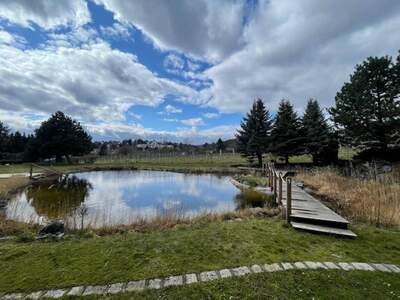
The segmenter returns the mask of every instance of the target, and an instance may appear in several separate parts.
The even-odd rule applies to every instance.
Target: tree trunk
[[[259,153],[257,155],[258,160],[258,164],[261,169],[262,166],[262,155],[263,154]]]
[[[58,163],[62,162],[62,155],[58,154],[56,156],[56,162]]]
[[[289,155],[285,155],[285,164],[288,165],[289,163]]]

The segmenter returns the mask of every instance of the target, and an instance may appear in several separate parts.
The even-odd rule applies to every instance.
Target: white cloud
[[[219,114],[217,113],[205,113],[202,115],[206,118],[211,119],[218,118],[219,116]]]
[[[135,1],[113,0],[95,0],[97,3],[102,4],[109,10],[115,13],[115,18],[121,22],[129,22],[133,24],[145,34],[159,48],[165,50],[174,49],[189,55],[203,58],[210,61],[218,61],[228,56],[242,46],[242,40],[243,20],[245,16],[245,1],[217,1],[209,0],[187,1]]]
[[[270,109],[275,110],[281,98],[286,97],[293,101],[297,110],[302,110],[308,97],[315,97],[325,106],[332,105],[335,94],[349,77],[355,65],[363,61],[367,56],[384,55],[395,55],[400,46],[400,35],[392,34],[400,29],[400,2],[392,0],[378,1],[373,0],[340,2],[332,0],[326,1],[309,0],[304,2],[285,0],[274,0],[270,1],[261,1],[244,31],[245,47],[218,64],[204,72],[213,82],[212,86],[202,92],[205,98],[210,97],[209,105],[225,112],[244,112],[248,110],[255,97],[262,97]]]
[[[48,35],[50,39],[46,41],[46,45],[44,47],[52,46],[56,49],[60,47],[78,47],[82,46],[86,47],[92,44],[100,43],[103,41],[98,38],[98,34],[97,30],[91,27],[78,27],[74,28],[66,33],[51,33]]]
[[[174,107],[175,106],[170,105],[166,105],[165,108],[165,112],[170,113],[182,113],[182,109]]]
[[[27,113],[44,113],[48,115],[57,110],[61,110],[87,123],[101,120],[110,122],[124,120],[124,113],[133,105],[156,106],[163,102],[166,95],[175,95],[179,98],[196,98],[196,92],[192,89],[162,78],[157,77],[144,66],[138,62],[135,56],[112,48],[104,42],[98,42],[93,44],[87,44],[80,48],[66,47],[23,50],[5,45],[0,45],[0,77],[9,79],[0,82],[0,110]]]
[[[146,128],[139,124],[129,125],[118,123],[101,123],[99,124],[91,124],[87,126],[88,131],[98,140],[108,140],[113,139],[120,140],[132,138],[132,139],[139,138],[143,138],[161,141],[172,141],[179,142],[183,141],[189,143],[200,144],[206,142],[215,142],[219,137],[225,140],[233,138],[238,126],[227,125],[223,125],[200,130],[196,127],[178,129],[174,131],[158,130],[150,128]]]
[[[7,31],[1,30],[0,31],[0,43],[4,44],[8,44],[9,45],[15,42],[15,40],[13,36],[9,33]]]
[[[51,29],[60,26],[72,26],[76,27],[90,22],[90,14],[85,0],[59,0],[55,1],[43,0],[2,0],[0,3],[0,18],[4,18],[10,22],[26,27],[30,27],[32,22],[46,29]]]
[[[116,22],[111,26],[106,27],[100,26],[100,30],[104,36],[115,39],[132,39],[131,35],[129,31],[129,27]]]
[[[193,126],[194,127],[204,125],[203,119],[201,118],[191,118],[189,119],[181,120],[182,124],[189,126]]]
[[[184,68],[185,64],[184,60],[180,57],[177,55],[172,53],[172,54],[167,55],[164,60],[164,67],[168,69],[177,70],[181,70]]]

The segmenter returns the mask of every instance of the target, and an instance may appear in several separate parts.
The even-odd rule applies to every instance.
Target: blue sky
[[[97,140],[141,138],[202,143],[233,137],[243,117],[256,97],[261,97],[273,115],[281,98],[289,98],[300,115],[308,98],[316,97],[324,108],[333,104],[335,94],[347,79],[355,65],[370,55],[396,55],[400,44],[400,36],[392,34],[400,27],[400,2],[394,0],[337,2],[309,0],[303,5],[287,0],[255,1],[213,1],[209,0],[189,1],[161,1],[85,0],[36,1],[7,0],[0,2],[0,76],[4,79],[0,86],[0,119],[13,129],[30,132],[55,111],[61,110],[79,120]]]

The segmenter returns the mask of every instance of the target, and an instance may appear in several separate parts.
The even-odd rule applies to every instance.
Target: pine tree
[[[304,144],[304,139],[301,132],[301,123],[298,117],[291,104],[288,100],[282,100],[280,103],[273,127],[271,137],[272,135],[272,145],[271,152],[277,155],[281,156],[285,158],[285,163],[287,164],[289,160],[289,156],[298,154],[304,151],[303,142]]]
[[[35,131],[36,135],[34,144],[38,147],[36,150],[41,158],[47,158],[56,157],[56,161],[60,161],[63,155],[68,159],[70,155],[81,155],[89,153],[92,150],[93,146],[90,135],[84,130],[80,123],[67,116],[63,112],[58,111],[51,116],[47,121],[43,122],[39,128]]]
[[[391,57],[386,56],[384,57],[370,57],[360,65],[357,65],[354,73],[350,77],[350,82],[345,83],[340,92],[338,92],[335,98],[335,106],[330,109],[330,112],[338,130],[341,144],[347,145],[357,148],[362,151],[360,157],[367,159],[394,157],[399,154],[400,149],[399,146],[392,145],[393,138],[399,134],[400,124],[400,58],[397,59],[397,64],[394,64]]]
[[[302,123],[304,135],[304,145],[306,152],[312,155],[314,163],[321,164],[325,164],[333,162],[337,160],[338,150],[338,144],[332,131],[327,122],[317,101],[313,99],[309,99],[305,112],[302,119]]]
[[[0,121],[0,158],[2,157],[2,153],[6,151],[9,138],[9,128]]]
[[[250,111],[241,123],[241,127],[236,135],[237,143],[237,151],[245,157],[252,163],[256,158],[260,168],[262,165],[262,155],[268,150],[269,146],[271,126],[271,121],[269,111],[265,107],[263,101],[260,99],[256,99]]]
[[[222,138],[219,138],[216,143],[216,150],[219,152],[225,150],[225,145],[221,139]]]

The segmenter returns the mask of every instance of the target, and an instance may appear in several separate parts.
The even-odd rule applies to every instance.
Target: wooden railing
[[[292,173],[288,172],[283,175],[281,171],[276,170],[274,163],[268,163],[264,165],[264,170],[268,179],[268,184],[271,188],[271,192],[273,192],[275,201],[280,205],[282,205],[283,193],[283,184],[286,184],[286,218],[287,222],[290,222],[290,218],[292,209]]]
[[[63,174],[63,173],[51,168],[47,168],[33,163],[31,163],[30,167],[30,171],[29,178],[32,179],[33,175],[33,167],[41,169],[47,172],[47,174],[53,175],[58,175],[62,176]]]

